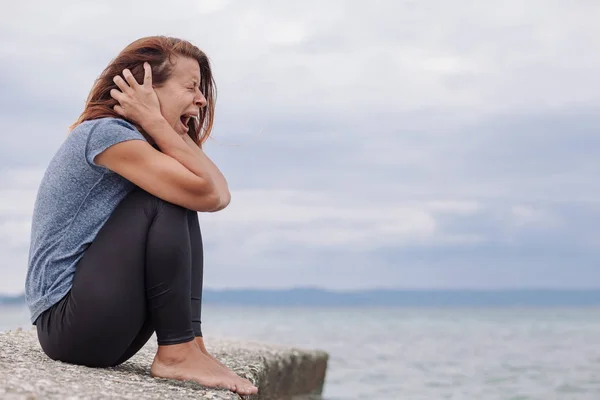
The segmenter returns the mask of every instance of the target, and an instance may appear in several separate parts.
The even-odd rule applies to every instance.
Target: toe
[[[255,394],[259,391],[258,390],[255,386],[251,385],[248,385],[244,387],[245,393],[251,395],[251,394]]]
[[[244,389],[244,394],[248,395],[253,394],[254,394],[254,393],[251,387],[249,386],[245,386]]]

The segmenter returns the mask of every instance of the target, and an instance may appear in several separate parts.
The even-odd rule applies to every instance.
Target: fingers
[[[118,114],[125,117],[125,112],[123,108],[124,107],[118,106],[120,105],[115,105],[113,108],[117,114]]]
[[[144,86],[151,87],[152,87],[152,74],[151,67],[149,63],[145,62],[144,65],[145,74],[144,79],[144,83],[143,81]]]
[[[134,88],[138,86],[139,86],[139,84],[129,69],[124,69],[122,73],[125,79],[129,85],[130,87]]]
[[[118,90],[113,88],[109,92],[112,98],[116,100],[120,103],[122,104],[125,99],[126,99],[126,95],[121,92]]]
[[[113,78],[114,83],[120,88],[123,93],[129,93],[130,89],[134,89],[139,86],[140,86],[133,75],[129,69],[124,69],[122,73],[125,81],[121,76],[117,75]]]
[[[122,105],[127,98],[127,94],[131,96],[133,93],[133,89],[139,86],[135,78],[129,69],[124,69],[122,73],[125,78],[125,80],[119,75],[114,76],[113,79],[114,82],[121,91],[115,89],[111,89],[110,93],[111,97],[118,101]],[[120,109],[123,110],[122,106]]]
[[[129,69],[124,69],[122,75],[117,75],[112,78],[117,87],[110,90],[110,96],[118,102],[113,108],[116,113],[123,117],[134,118],[141,117],[138,114],[146,112],[148,108],[155,109],[158,113],[160,104],[152,86],[152,73],[150,63],[144,63],[144,71],[143,86],[139,84]]]
[[[129,93],[131,91],[131,87],[118,75],[113,78],[113,81],[121,91],[121,92],[125,93]],[[112,94],[112,89],[111,92]]]
[[[125,112],[123,106],[123,102],[126,98],[126,95],[125,95],[116,89],[111,89],[110,93],[111,97],[119,102],[120,103],[114,106],[113,107],[116,113],[122,116],[125,116]]]

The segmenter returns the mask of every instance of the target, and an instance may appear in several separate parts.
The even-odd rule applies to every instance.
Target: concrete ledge
[[[115,368],[98,369],[72,365],[51,360],[44,354],[39,345],[35,330],[18,330],[0,333],[0,398],[5,400],[20,399],[228,399],[241,399],[239,395],[223,390],[211,390],[192,382],[180,382],[171,380],[155,379],[150,376],[150,368],[156,349],[155,337],[135,356],[127,362]],[[259,395],[245,397],[253,400],[318,399],[323,387],[329,354],[321,351],[312,351],[257,343],[207,338],[207,349],[217,358],[240,375],[250,379],[259,389]]]

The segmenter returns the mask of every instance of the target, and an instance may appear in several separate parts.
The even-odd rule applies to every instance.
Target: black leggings
[[[201,310],[203,275],[203,248],[197,213],[187,209],[164,201],[140,189],[136,189],[119,204],[78,263],[70,292],[59,302],[43,313],[36,321],[38,336],[43,350],[51,359],[94,367],[114,366],[126,361],[139,351],[155,331],[159,345],[177,344],[191,341],[196,336],[201,336]]]

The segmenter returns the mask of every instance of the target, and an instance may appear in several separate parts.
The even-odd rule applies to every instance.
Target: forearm
[[[162,152],[178,161],[195,175],[209,181],[218,193],[220,188],[211,169],[211,165],[207,162],[206,157],[202,157],[182,139],[164,119],[159,119],[146,123],[143,127],[156,143]]]
[[[193,140],[186,134],[184,141],[202,161],[206,167],[212,179],[223,202],[221,208],[226,207],[229,203],[231,198],[227,181],[223,174],[215,164]]]

